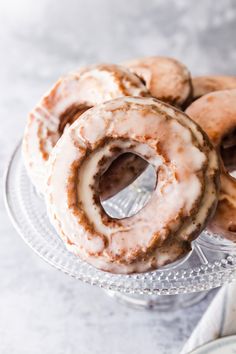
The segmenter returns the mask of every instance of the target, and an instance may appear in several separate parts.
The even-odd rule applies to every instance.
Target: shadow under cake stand
[[[197,240],[192,243],[192,251],[184,258],[177,262],[173,263],[158,270],[140,274],[122,275],[112,274],[96,269],[69,252],[50,224],[43,199],[39,196],[30,182],[24,167],[21,154],[21,143],[15,150],[10,160],[6,174],[5,183],[5,199],[8,212],[16,229],[26,243],[42,258],[51,265],[75,278],[85,282],[105,289],[108,294],[120,301],[136,307],[163,310],[171,310],[189,306],[201,300],[209,290],[236,279],[236,245],[216,235],[211,235],[204,231]],[[145,204],[149,196],[153,178],[151,169],[147,168],[143,174],[132,184],[116,195],[103,203],[104,209],[114,217],[121,217],[132,215]]]

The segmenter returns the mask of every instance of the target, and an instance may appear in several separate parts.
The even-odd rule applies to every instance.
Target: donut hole
[[[100,200],[102,206],[107,215],[113,218],[121,219],[133,216],[146,206],[152,195],[156,187],[157,181],[157,174],[155,168],[144,159],[137,155],[129,152],[121,155],[114,160],[105,172],[100,178],[99,184]]]
[[[72,124],[86,111],[92,107],[85,104],[81,104],[79,105],[73,105],[69,107],[62,113],[60,117],[60,121],[58,129],[60,136],[62,135],[66,127],[71,125]]]
[[[223,159],[224,165],[229,174],[235,178],[236,178],[236,129],[234,129],[231,133],[225,136],[222,141],[220,151],[222,159]]]

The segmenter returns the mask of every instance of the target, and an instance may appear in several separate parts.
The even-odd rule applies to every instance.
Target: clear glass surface
[[[184,259],[152,272],[128,275],[116,275],[101,271],[96,269],[69,252],[49,222],[45,205],[43,199],[37,194],[28,177],[23,164],[21,153],[21,145],[19,145],[13,153],[6,175],[5,184],[5,196],[7,208],[15,227],[24,240],[37,254],[54,267],[80,280],[106,289],[113,292],[117,291],[121,293],[140,295],[168,295],[199,292],[217,287],[236,278],[236,245],[216,235],[211,235],[204,232],[199,237],[192,245],[193,250]],[[106,206],[114,213],[121,216],[125,213],[130,213],[139,208],[139,202],[148,199],[149,187],[145,188],[145,182],[142,188],[137,188],[137,181],[134,187],[127,189],[125,193],[106,201]],[[132,188],[136,189],[135,199]],[[140,179],[147,178],[143,175]]]

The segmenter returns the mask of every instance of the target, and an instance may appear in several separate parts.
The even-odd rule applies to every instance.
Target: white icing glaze
[[[32,181],[40,192],[44,193],[45,185],[46,163],[53,147],[61,135],[60,126],[62,115],[69,109],[75,107],[89,108],[99,103],[115,98],[127,95],[143,96],[148,94],[147,89],[138,77],[127,70],[117,65],[106,65],[104,64],[82,69],[79,72],[70,74],[59,80],[54,86],[41,100],[29,115],[28,122],[25,131],[23,142],[23,153],[25,165]],[[65,124],[65,129],[69,128],[69,124]]]
[[[68,248],[85,260],[99,268],[118,273],[125,273],[145,271],[175,260],[187,252],[182,240],[191,240],[204,226],[209,214],[209,210],[214,208],[217,196],[217,185],[215,181],[218,171],[218,160],[215,152],[198,127],[184,114],[165,104],[153,99],[123,98],[110,101],[93,108],[82,115],[62,136],[53,150],[48,165],[48,187],[46,195],[48,210],[53,224],[66,243]],[[118,147],[120,152],[133,152],[141,156],[154,166],[158,175],[158,184],[149,202],[138,214],[112,223],[105,220],[112,220],[106,216],[99,203],[94,202],[94,188],[97,174],[101,169],[100,161],[104,157],[108,158],[109,164],[117,155],[111,147]],[[93,232],[87,228],[87,224],[70,208],[68,200],[68,190],[70,189],[71,165],[78,160],[77,188],[73,190],[79,201],[77,207],[79,212],[83,211],[89,223],[93,225]],[[98,148],[97,144],[108,137],[108,141]],[[83,161],[87,149],[92,151]]]

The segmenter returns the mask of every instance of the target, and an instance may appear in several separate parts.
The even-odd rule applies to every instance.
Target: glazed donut
[[[125,62],[123,64],[143,79],[152,96],[168,103],[172,105],[181,107],[181,106],[185,105],[190,98],[192,93],[192,87],[190,74],[186,66],[175,59],[167,57],[156,56],[154,57],[148,57]]]
[[[49,157],[46,201],[48,214],[52,223],[69,250],[97,268],[114,273],[123,273],[142,272],[157,268],[183,257],[191,248],[191,241],[199,235],[215,208],[218,189],[218,158],[205,133],[182,112],[160,101],[150,98],[140,98],[124,97],[103,103],[85,112],[62,136]],[[133,153],[143,158],[155,168],[157,176],[157,185],[148,204],[134,216],[118,220],[108,216],[101,205],[99,194],[99,178],[109,167],[112,162],[123,153]]]
[[[222,90],[231,89],[236,89],[236,77],[226,76],[199,76],[197,77],[193,77],[192,79],[193,91],[193,100],[195,100],[200,97],[211,92]]]
[[[36,187],[38,191],[44,194],[45,182],[46,163],[53,147],[65,129],[79,117],[83,112],[97,104],[108,100],[123,96],[147,96],[148,92],[146,88],[139,78],[125,68],[117,65],[102,65],[93,66],[68,75],[60,79],[53,87],[41,100],[29,115],[27,124],[23,140],[23,153],[25,165],[28,173],[33,183]]]
[[[227,170],[235,170],[236,160],[236,149],[235,151],[236,139],[235,133],[236,125],[236,89],[232,90],[217,91],[203,96],[191,104],[186,111],[189,116],[201,126],[208,135],[214,145],[218,150],[222,157],[221,162],[221,188],[218,206],[215,214],[212,220],[209,224],[208,229],[213,232],[221,235],[236,242],[236,180],[229,174]]]

